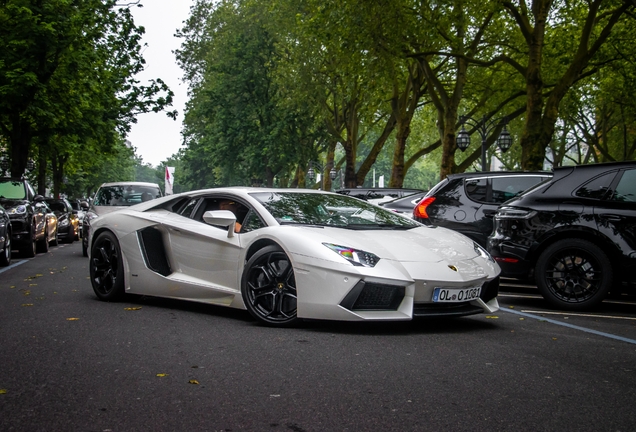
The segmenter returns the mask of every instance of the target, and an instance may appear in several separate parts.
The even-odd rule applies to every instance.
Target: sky
[[[167,111],[178,110],[177,121],[166,116],[165,112],[141,114],[137,116],[137,123],[133,125],[127,138],[136,149],[136,154],[142,157],[143,162],[156,166],[174,154],[181,148],[182,138],[180,133],[184,116],[183,112],[187,98],[187,85],[181,81],[182,73],[172,52],[180,47],[181,40],[175,37],[176,30],[181,28],[188,17],[193,0],[142,0],[143,7],[130,7],[136,24],[145,28],[145,32],[142,42],[148,45],[143,51],[143,56],[146,61],[146,69],[137,77],[142,84],[147,84],[150,79],[161,78],[175,94],[173,104]]]

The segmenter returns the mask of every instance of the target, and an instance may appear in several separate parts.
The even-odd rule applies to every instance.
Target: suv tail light
[[[418,205],[414,208],[413,214],[414,218],[426,219],[430,218],[429,217],[426,210],[429,205],[435,201],[435,197],[426,197],[420,201]]]

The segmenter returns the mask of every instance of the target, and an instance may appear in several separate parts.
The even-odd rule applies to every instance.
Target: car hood
[[[128,206],[92,206],[89,211],[91,211],[100,216],[119,210],[126,209],[130,207]]]
[[[0,204],[7,209],[21,205],[27,205],[31,202],[25,199],[14,199],[0,198]]]
[[[307,233],[320,242],[355,248],[372,253],[383,259],[388,259],[403,262],[423,262],[456,261],[473,258],[478,255],[475,249],[474,242],[469,238],[451,230],[437,227],[420,227],[408,230],[371,230],[363,231],[324,227],[326,228],[305,229],[303,234]]]

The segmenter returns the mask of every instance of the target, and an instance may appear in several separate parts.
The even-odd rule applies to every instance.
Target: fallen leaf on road
[[[79,318],[77,318],[71,317],[73,318],[68,318],[65,320],[72,321],[79,320]]]
[[[159,373],[155,375],[158,377],[164,377],[169,375],[166,373]]]
[[[484,318],[491,319],[497,319],[500,317],[496,316],[487,316]]]
[[[199,385],[199,382],[196,380],[192,379],[188,381],[190,384],[194,384]]]
[[[6,394],[7,392],[7,390],[5,389],[0,389],[0,394]]]
[[[129,311],[134,311],[139,310],[143,307],[127,307],[125,308],[124,309],[124,310]]]
[[[33,306],[33,304],[22,304],[22,306]]]
[[[514,309],[514,306],[509,306],[510,309]]]

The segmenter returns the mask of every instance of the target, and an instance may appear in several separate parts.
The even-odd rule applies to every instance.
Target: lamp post
[[[315,161],[309,161],[309,168],[307,172],[307,177],[313,182],[316,177],[316,170],[320,172],[320,173],[324,173],[327,166]],[[333,184],[333,182],[337,176],[342,171],[334,169],[333,165],[329,173],[329,177]],[[321,186],[324,190],[324,180],[321,179]]]
[[[488,135],[497,127],[502,126],[502,130],[497,140],[497,144],[503,154],[512,146],[512,138],[507,129],[507,118],[503,117],[498,119],[495,118],[488,120],[484,116],[479,121],[467,116],[460,116],[461,129],[457,136],[456,141],[457,146],[463,153],[470,144],[470,136],[465,128],[465,124],[472,126],[477,130],[481,138],[481,171],[487,171],[488,167],[486,155],[487,148],[486,143]]]

